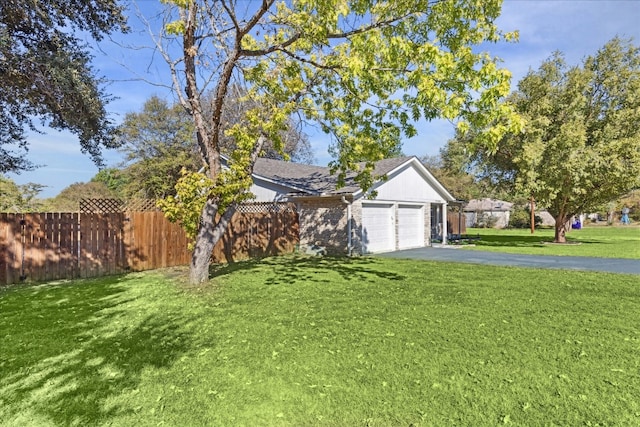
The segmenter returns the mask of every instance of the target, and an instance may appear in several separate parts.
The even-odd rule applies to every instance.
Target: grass
[[[472,242],[474,246],[465,246],[465,249],[522,254],[565,256],[577,256],[594,257],[640,259],[640,226],[619,226],[615,227],[603,226],[588,226],[579,230],[571,230],[567,235],[568,244],[553,244],[554,236],[554,229],[540,229],[531,234],[530,230],[514,229],[488,229],[476,228],[468,229],[467,234],[471,236],[479,235],[480,239]]]
[[[159,426],[244,426],[360,426],[633,425],[640,425],[640,327],[640,284],[637,276],[367,258],[347,259],[282,257],[221,267],[210,286],[194,289],[182,284],[182,271],[139,273],[113,278],[9,287],[0,292],[0,426]]]

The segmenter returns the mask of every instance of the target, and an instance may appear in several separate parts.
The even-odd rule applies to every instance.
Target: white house
[[[454,197],[441,185],[416,157],[403,157],[381,160],[375,164],[374,176],[381,178],[372,186],[377,196],[370,197],[371,192],[365,194],[354,181],[355,173],[348,174],[344,187],[337,189],[337,177],[330,174],[329,168],[260,158],[254,166],[252,191],[258,202],[287,201],[295,203],[299,214],[300,228],[300,243],[303,248],[317,245],[325,248],[330,253],[351,255],[390,251],[430,245],[435,238],[445,242],[447,234],[446,214],[448,204],[455,201]]]

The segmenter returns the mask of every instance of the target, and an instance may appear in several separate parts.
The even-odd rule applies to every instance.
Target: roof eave
[[[294,195],[290,195],[288,196],[291,200],[295,201],[306,200],[321,200],[342,199],[346,194],[322,194],[314,194],[302,195],[298,194]]]
[[[253,173],[252,176],[253,177],[261,180],[267,182],[289,188],[293,191],[311,194],[308,190],[294,186],[291,185],[282,181],[269,178],[266,177],[255,173]]]

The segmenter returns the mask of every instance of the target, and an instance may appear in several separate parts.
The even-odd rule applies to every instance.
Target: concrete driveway
[[[619,273],[640,275],[640,260],[612,258],[601,258],[583,257],[526,255],[467,250],[455,247],[426,247],[376,254],[381,257],[439,261],[445,261],[505,266],[511,266],[541,268]]]

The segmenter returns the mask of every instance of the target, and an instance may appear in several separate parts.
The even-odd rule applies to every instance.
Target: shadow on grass
[[[474,244],[479,247],[485,246],[488,247],[521,247],[540,248],[546,245],[553,243],[554,238],[550,236],[530,235],[499,235],[485,234],[487,235],[482,235],[480,239],[475,241]],[[604,240],[598,239],[588,239],[580,238],[580,236],[574,236],[567,234],[567,244],[583,244],[587,245],[592,244],[604,244],[615,243]]]
[[[10,347],[0,351],[0,358],[5,359],[0,377],[0,400],[13,403],[3,415],[18,419],[28,414],[32,424],[42,422],[59,425],[95,425],[107,422],[110,418],[134,410],[113,402],[125,391],[134,391],[140,381],[142,372],[148,368],[158,369],[172,364],[192,346],[192,339],[184,325],[192,319],[186,319],[184,311],[169,314],[166,310],[145,311],[135,294],[131,295],[127,288],[133,286],[125,277],[89,281],[85,284],[64,285],[48,290],[42,289],[24,293],[25,303],[30,299],[38,301],[38,311],[18,313],[20,301],[16,301],[13,313],[4,313],[1,323],[20,324],[12,335],[17,341],[7,343]],[[37,298],[33,297],[40,292],[46,292]]]
[[[545,237],[537,235],[524,236],[500,235],[482,235],[480,239],[474,242],[476,246],[499,246],[522,247],[542,247],[546,244],[553,242],[553,237]]]
[[[327,281],[318,278],[318,273],[325,273],[329,271],[339,274],[343,279],[353,281],[371,281],[376,279],[399,280],[405,280],[406,276],[385,270],[380,266],[381,261],[374,258],[366,257],[351,258],[345,257],[321,257],[299,256],[281,256],[243,261],[229,264],[212,266],[209,274],[213,278],[239,271],[249,271],[261,268],[267,268],[275,273],[264,282],[268,285],[291,285],[298,281]]]

